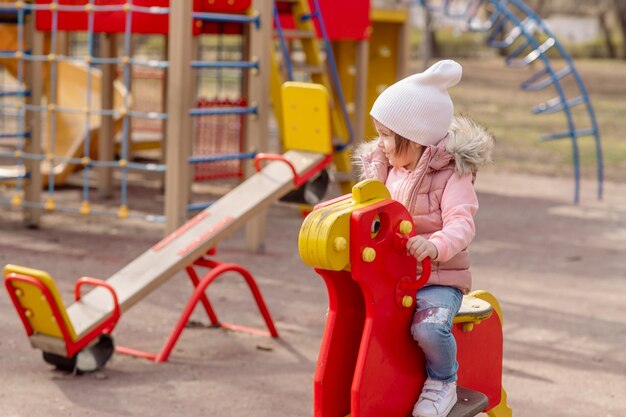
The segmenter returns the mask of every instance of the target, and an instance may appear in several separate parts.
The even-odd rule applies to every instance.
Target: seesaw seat
[[[463,324],[463,331],[471,331],[474,325],[490,317],[493,311],[493,307],[488,301],[478,298],[482,292],[477,291],[464,296],[463,297],[461,306],[453,321],[454,324]]]
[[[113,301],[113,309],[92,330],[81,337],[77,336],[64,304],[54,281],[49,274],[43,271],[16,265],[7,265],[4,269],[5,283],[7,290],[22,321],[31,343],[37,347],[46,346],[46,352],[68,358],[72,358],[79,352],[99,340],[99,336],[110,333],[113,329],[120,317],[120,311],[116,295],[112,288],[104,282],[95,278],[83,277],[76,281],[75,288],[75,301],[79,304],[81,297],[80,289],[84,285],[105,287],[110,293]],[[85,304],[85,309],[93,308]]]

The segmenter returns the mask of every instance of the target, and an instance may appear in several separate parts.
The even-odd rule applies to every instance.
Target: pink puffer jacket
[[[486,129],[466,117],[457,116],[453,122],[447,137],[434,146],[429,146],[425,148],[416,168],[412,171],[390,167],[381,149],[376,147],[377,141],[373,141],[358,148],[355,152],[356,162],[362,165],[362,177],[377,179],[386,184],[393,198],[405,205],[413,217],[416,232],[428,239],[437,247],[438,255],[433,264],[433,269],[428,285],[444,285],[457,287],[465,293],[469,292],[471,285],[470,261],[467,249],[475,234],[473,217],[479,207],[473,184],[478,167],[490,159],[493,146],[493,137]]]

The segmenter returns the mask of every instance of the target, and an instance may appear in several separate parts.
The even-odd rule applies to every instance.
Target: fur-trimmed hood
[[[492,162],[492,153],[495,141],[493,135],[482,125],[468,117],[463,115],[457,115],[453,120],[445,146],[446,151],[454,157],[456,170],[459,175],[463,175],[471,173],[476,173],[479,168],[488,163]]]
[[[440,169],[448,165],[453,159],[455,162],[455,171],[459,175],[475,174],[480,167],[492,161],[492,153],[494,145],[494,136],[483,126],[465,115],[456,115],[453,120],[448,133],[448,137],[436,145],[427,147],[425,153],[430,153],[430,167],[434,169]],[[362,155],[371,153],[377,145],[377,139],[361,144],[354,149],[353,156],[354,163],[360,177],[362,172]]]

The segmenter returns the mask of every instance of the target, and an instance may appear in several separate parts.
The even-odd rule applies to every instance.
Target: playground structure
[[[319,417],[349,416],[356,417],[403,417],[409,415],[426,378],[423,354],[409,332],[414,310],[415,292],[425,284],[430,274],[430,259],[423,260],[420,277],[416,277],[417,260],[406,252],[406,240],[415,234],[411,216],[401,204],[391,199],[388,191],[382,183],[374,180],[365,180],[354,186],[352,193],[321,204],[305,219],[299,234],[299,253],[305,264],[313,267],[326,283],[329,299],[329,310],[316,370],[314,386],[314,416]],[[484,412],[493,417],[510,417],[512,413],[506,402],[506,393],[502,387],[502,317],[498,301],[485,291],[475,291],[464,297],[462,306],[454,321],[453,333],[458,345],[459,377],[458,402],[449,416],[472,416]]]
[[[220,323],[205,293],[205,289],[224,272],[236,271],[246,280],[269,329],[269,334],[274,337],[278,335],[257,285],[249,272],[237,265],[220,263],[208,257],[218,242],[238,227],[244,224],[255,214],[289,191],[302,185],[332,161],[328,92],[323,86],[301,83],[286,83],[282,90],[282,102],[285,107],[284,121],[290,133],[286,136],[287,151],[284,155],[258,154],[254,160],[258,171],[223,198],[200,213],[105,281],[88,278],[79,279],[76,285],[75,302],[66,309],[50,276],[44,271],[8,264],[4,270],[6,287],[22,321],[32,346],[41,350],[48,356],[73,360],[86,347],[94,343],[104,334],[109,334],[123,313],[179,271],[185,269],[196,289],[173,332],[160,353],[152,354],[121,347],[120,352],[136,355],[160,362],[167,359],[196,305],[201,301],[213,325],[238,329],[243,327]],[[84,284],[96,286],[94,290],[81,297],[80,288]],[[196,268],[207,268],[211,270],[200,279]],[[273,162],[262,168],[261,163],[268,160]],[[311,128],[312,121],[316,128]]]
[[[200,165],[235,163],[236,176],[248,177],[252,171],[248,160],[267,149],[269,98],[281,130],[280,84],[284,81],[296,78],[317,82],[327,87],[332,96],[334,160],[340,182],[346,191],[351,185],[349,147],[354,137],[363,137],[368,102],[373,94],[365,94],[368,68],[369,1],[357,0],[336,5],[328,1],[278,1],[273,14],[271,4],[244,1],[203,4],[186,2],[169,5],[167,1],[138,1],[127,4],[118,1],[103,5],[88,1],[39,2],[34,4],[6,1],[0,4],[2,12],[15,20],[2,28],[16,34],[0,51],[0,62],[7,67],[14,67],[15,84],[3,84],[1,109],[10,121],[1,134],[8,146],[0,150],[0,158],[10,163],[2,169],[4,182],[9,181],[16,185],[0,203],[23,209],[26,223],[37,226],[41,213],[53,211],[121,217],[136,216],[129,201],[129,175],[153,172],[165,176],[165,216],[149,216],[166,221],[166,231],[171,231],[187,218],[189,212],[204,208],[212,202],[189,204],[190,187],[184,187],[191,169],[196,168],[196,178],[219,178],[220,174],[198,174]],[[98,66],[103,74],[102,104],[91,106],[80,103],[60,105],[58,96],[47,97],[47,91],[63,92],[57,69],[66,64],[86,65],[88,82],[94,87]],[[221,73],[237,71],[241,99],[228,101],[198,97],[196,107],[191,104],[202,87],[189,80],[211,71],[216,72],[217,84],[222,83]],[[133,132],[136,126],[144,123],[163,128],[161,146],[166,160],[147,163],[132,160]],[[139,105],[145,99],[133,89],[139,84],[131,77],[136,69],[166,72],[167,77],[156,91],[182,91],[182,95],[167,94],[160,106],[146,109]],[[56,197],[56,190],[68,175],[46,176],[45,164],[67,167],[66,172],[82,170],[82,200],[79,207],[62,206]],[[103,119],[90,132],[52,132],[51,122],[42,124],[38,114],[62,116],[67,113],[77,118]],[[132,47],[135,34],[160,36],[167,35],[167,56],[151,59],[135,55]],[[384,66],[385,86],[404,75],[406,59],[395,59],[407,45],[405,37],[385,49],[384,58],[395,62]],[[204,154],[192,151],[193,144],[178,138],[196,137],[206,124],[212,143]],[[85,57],[64,49],[62,40],[76,33],[86,34]],[[115,198],[118,210],[103,210],[91,204],[93,187],[98,187],[100,195]],[[218,39],[217,51],[195,58],[194,46],[204,36]],[[241,38],[240,60],[224,59],[223,49],[232,41],[228,36]],[[403,32],[408,25],[407,12],[395,10],[388,30]],[[259,227],[249,226],[250,247],[258,249],[262,228],[262,221]],[[125,90],[114,101],[109,95],[116,71],[120,74],[117,83]],[[72,156],[60,151],[67,140],[76,145],[80,152]],[[347,10],[359,17],[352,25],[343,25],[341,18]],[[231,137],[217,138],[226,126],[238,125]],[[272,21],[276,22],[276,53],[269,51],[272,40]],[[173,33],[193,20],[193,33]],[[53,138],[48,148],[39,146],[46,134]],[[231,141],[230,149],[214,145],[218,141]],[[295,62],[297,53],[305,53],[304,62]],[[383,21],[388,17],[373,14],[371,19]],[[36,81],[46,79],[48,85],[38,86]],[[335,63],[332,50],[338,49]],[[91,103],[98,97],[94,92]]]
[[[24,209],[26,223],[37,225],[41,212],[57,210],[85,214],[129,216],[128,172],[150,171],[165,174],[165,218],[169,232],[187,218],[188,211],[204,207],[189,203],[188,179],[190,166],[215,162],[249,160],[267,148],[269,102],[270,52],[267,46],[272,44],[272,7],[265,2],[254,5],[251,1],[219,2],[206,5],[191,1],[173,4],[171,10],[167,1],[112,2],[108,6],[87,1],[38,2],[34,4],[4,0],[1,11],[15,20],[2,30],[15,33],[0,51],[0,58],[16,79],[15,85],[3,86],[3,110],[13,123],[5,124],[15,129],[2,131],[2,137],[13,142],[0,156],[18,168],[3,167],[3,179],[16,184],[11,196],[1,202]],[[135,68],[167,69],[166,91],[179,91],[184,94],[168,94],[162,110],[138,111],[132,106],[142,99],[140,94],[133,97],[130,71]],[[143,120],[160,122],[167,127],[163,135],[172,145],[161,144],[168,164],[135,162],[130,159],[132,126]],[[211,103],[198,96],[199,106],[193,107],[194,84],[191,70],[201,73],[214,70],[219,75],[237,70],[241,99],[231,102]],[[208,117],[229,121],[215,122],[212,137],[226,124],[239,126],[230,139],[238,153],[215,154],[215,146],[208,146],[210,154],[192,154],[193,143],[178,138],[194,137],[192,119],[202,120]],[[83,170],[83,195],[80,207],[60,207],[55,196],[55,187],[66,179],[66,175],[43,176],[46,164]],[[57,96],[63,96],[59,69],[66,64],[85,64],[91,100],[61,105]],[[221,38],[226,34],[241,38],[241,60],[224,60],[220,51],[194,60],[196,40],[204,34]],[[134,56],[131,46],[134,34],[168,35],[168,59],[150,59]],[[89,132],[58,132],[50,122],[42,126],[38,113],[61,117],[67,113],[93,119],[103,117]],[[119,199],[119,210],[99,212],[90,206],[90,189],[97,185],[102,195],[113,196],[113,181],[120,185],[115,197]],[[77,31],[87,34],[86,56],[74,56],[60,45],[60,37]],[[312,17],[322,15],[308,11],[308,2],[288,2],[281,14],[293,17],[297,7],[296,23],[306,13]],[[99,96],[92,94],[98,65],[105,75],[101,106],[89,105]],[[124,91],[113,101],[110,96],[115,70],[120,72]],[[80,154],[65,155],[61,147],[69,138],[80,147]],[[247,177],[253,171],[247,162],[237,173]],[[325,75],[322,83],[336,96],[336,88]],[[124,36],[122,53],[115,44],[115,34]],[[47,149],[40,149],[41,139],[47,135],[52,137]],[[309,34],[308,45],[320,51],[314,34]],[[342,169],[349,170],[349,157],[344,151]],[[368,25],[367,7],[359,3],[365,17],[361,25]],[[117,155],[113,153],[115,135],[120,136]],[[41,199],[42,182],[48,182],[46,195]],[[280,106],[280,94],[274,94],[274,107]],[[338,120],[339,106],[333,106],[333,119]],[[38,86],[36,80],[48,80],[48,86]],[[350,141],[346,134],[336,140],[343,143]],[[97,141],[95,127],[106,140]],[[272,86],[273,92],[279,91],[279,83]],[[191,33],[184,30],[193,21]],[[89,174],[95,170],[100,174],[96,178]],[[278,74],[272,74],[272,80],[279,80]],[[203,123],[195,125],[199,131]],[[55,95],[47,96],[48,90]]]

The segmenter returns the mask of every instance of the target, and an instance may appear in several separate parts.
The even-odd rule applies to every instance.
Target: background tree
[[[616,16],[617,23],[619,28],[622,40],[621,47],[621,57],[626,60],[626,0],[613,0],[614,11]]]

